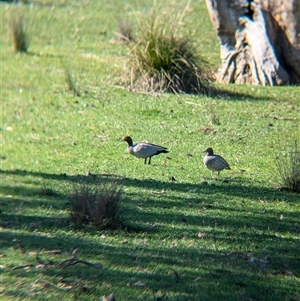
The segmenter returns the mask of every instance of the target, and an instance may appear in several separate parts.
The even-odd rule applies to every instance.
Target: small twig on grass
[[[176,283],[178,283],[180,279],[181,275],[182,275],[187,271],[184,271],[180,273],[178,273],[175,269],[171,268],[167,268],[169,269],[163,269],[165,270],[172,271],[176,278]]]
[[[47,263],[39,257],[39,252],[37,252],[36,256],[36,260],[38,264],[37,265],[35,264],[31,264],[19,265],[15,267],[12,268],[12,270],[20,269],[25,268],[42,268],[47,269],[49,265],[53,265],[53,263],[49,262]]]
[[[24,253],[25,255],[26,251],[24,247],[21,243],[19,239],[16,238],[12,240],[17,243],[20,250],[23,255]]]
[[[39,252],[37,252],[36,256],[36,260],[39,264],[46,265],[45,261],[42,260],[39,256]]]
[[[19,265],[12,268],[11,270],[15,270],[19,269],[28,268],[35,267],[35,265],[33,264],[26,264],[22,265]]]
[[[62,253],[62,250],[58,249],[56,250],[43,250],[43,253],[50,254],[52,254],[57,255]]]
[[[76,253],[77,255],[78,248],[77,248],[73,250],[71,258],[63,261],[59,264],[57,265],[60,267],[65,268],[73,265],[80,264],[80,263],[92,267],[99,269],[104,269],[104,267],[100,264],[94,264],[84,260],[80,260],[76,258]]]
[[[96,264],[88,262],[88,261],[77,259],[76,255],[78,250],[78,248],[77,248],[73,250],[71,258],[63,261],[56,265],[58,267],[65,268],[74,265],[78,264],[82,264],[95,268],[100,269],[104,269],[104,267],[100,264]],[[51,266],[55,266],[54,262],[48,261],[48,263],[47,263],[39,257],[39,252],[37,252],[36,256],[36,260],[38,264],[29,264],[19,265],[17,266],[12,268],[12,270],[20,269],[25,268],[42,268],[47,269],[51,264]],[[62,252],[59,250],[55,250],[51,251],[47,251],[50,253],[52,252],[55,254],[59,254]],[[15,240],[16,241],[22,246],[19,241]]]
[[[98,177],[96,176],[101,177],[117,177],[115,178],[119,177],[119,178],[123,176],[121,176],[116,174],[106,173],[96,174],[92,173],[89,171],[85,174],[88,176]],[[93,137],[97,137],[97,138],[99,137],[95,136]]]
[[[43,268],[47,269],[48,267],[48,265],[52,265],[54,264],[49,261],[47,262],[49,263],[47,263],[39,257],[39,252],[37,252],[36,256],[36,260],[38,264],[36,267],[37,268]]]
[[[175,270],[171,268],[168,269],[172,271],[173,271],[174,274],[176,278],[176,283],[178,283],[180,279],[181,275],[182,275],[186,272],[184,271],[180,273],[179,273]]]
[[[270,117],[271,117],[276,120],[297,120],[295,118],[289,117],[282,117],[271,114],[270,113]]]
[[[190,101],[185,101],[185,103],[198,106],[202,106],[202,104],[195,103]]]
[[[116,299],[114,295],[112,294],[108,296],[109,297],[103,296],[102,299],[104,301],[116,301]]]

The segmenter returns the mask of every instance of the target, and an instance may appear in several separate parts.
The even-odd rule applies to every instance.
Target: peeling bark
[[[300,82],[300,0],[259,0],[255,1],[237,0],[206,0],[207,7],[210,15],[211,20],[218,35],[221,46],[221,59],[222,63],[217,75],[217,81],[227,83],[266,85],[274,85],[295,84]]]

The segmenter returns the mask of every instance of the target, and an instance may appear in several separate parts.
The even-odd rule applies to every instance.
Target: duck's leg
[[[148,160],[148,163],[150,166],[151,162],[151,155]]]
[[[144,160],[144,164],[147,164],[147,156]]]

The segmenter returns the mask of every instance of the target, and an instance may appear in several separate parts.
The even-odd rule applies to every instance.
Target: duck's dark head
[[[209,155],[213,155],[213,149],[210,147],[207,148],[203,151]]]
[[[127,136],[123,137],[121,141],[126,141],[130,147],[131,145],[132,147],[133,143],[132,138],[130,136]]]

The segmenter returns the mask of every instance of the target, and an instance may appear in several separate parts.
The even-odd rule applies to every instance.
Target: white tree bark
[[[217,81],[225,83],[244,83],[262,85],[278,85],[296,83],[300,83],[300,0],[257,0],[256,2],[244,0],[206,0],[207,6],[211,20],[217,32],[221,46],[221,59],[222,63],[217,75]]]

